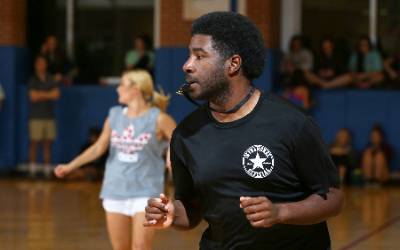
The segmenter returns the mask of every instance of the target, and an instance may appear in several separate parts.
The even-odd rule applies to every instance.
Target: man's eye
[[[205,58],[201,55],[198,55],[197,54],[196,59],[200,60],[198,59],[202,59]]]

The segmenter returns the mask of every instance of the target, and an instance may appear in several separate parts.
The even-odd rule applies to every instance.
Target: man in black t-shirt
[[[342,205],[342,195],[340,191],[337,171],[321,139],[318,128],[310,117],[277,97],[263,93],[252,86],[251,81],[261,75],[264,64],[264,44],[260,32],[246,17],[230,12],[214,12],[201,17],[193,23],[191,41],[189,47],[190,55],[183,67],[188,85],[184,90],[189,98],[205,100],[207,104],[201,106],[180,123],[173,135],[170,152],[175,188],[175,199],[170,199],[161,193],[159,198],[149,199],[146,209],[146,220],[144,225],[161,228],[172,226],[183,229],[194,228],[203,217],[210,225],[201,238],[200,248],[205,250],[236,249],[301,249],[324,250],[331,248],[326,219],[339,213]]]

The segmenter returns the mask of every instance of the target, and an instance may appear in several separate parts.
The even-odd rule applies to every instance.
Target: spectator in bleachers
[[[2,109],[3,103],[5,99],[5,94],[1,84],[0,85],[0,110]]]
[[[294,104],[300,107],[306,111],[309,111],[312,106],[312,101],[311,92],[306,80],[302,71],[296,71],[291,75],[290,80],[290,82],[283,92],[283,97],[287,99]]]
[[[281,82],[284,88],[283,96],[296,105],[304,109],[305,110],[309,110],[312,106],[310,90],[307,80],[305,76],[305,72],[311,70],[313,66],[313,56],[310,50],[304,47],[303,37],[299,35],[294,35],[289,44],[289,51],[284,57],[281,67],[282,73],[282,77]]]
[[[349,184],[351,172],[354,170],[357,164],[357,153],[352,144],[352,138],[351,134],[349,130],[345,128],[341,128],[337,133],[334,142],[330,145],[330,149],[329,149],[332,159],[337,167],[338,167],[341,183]]]
[[[385,81],[387,87],[394,88],[399,88],[400,86],[400,53],[398,54],[392,55],[387,57],[384,61],[384,65]]]
[[[370,135],[370,139],[369,143],[367,147],[364,151],[362,155],[362,168],[365,181],[368,183],[376,182],[383,183],[387,181],[389,177],[390,161],[391,161],[392,151],[390,145],[386,141],[384,131],[380,125],[375,125],[372,129]]]
[[[126,53],[125,60],[126,70],[138,69],[142,69],[146,70],[150,73],[152,73],[154,65],[154,54],[150,49],[151,45],[150,44],[150,40],[147,36],[143,35],[135,38],[133,44],[134,48]]]
[[[47,72],[47,60],[42,56],[37,56],[34,63],[35,71],[34,75],[30,79],[28,88],[29,92],[30,105],[29,122],[30,143],[29,148],[29,171],[31,176],[34,176],[37,170],[37,150],[40,143],[43,147],[43,151],[44,171],[45,175],[49,176],[52,170],[50,165],[51,161],[51,147],[56,135],[56,126],[54,118],[54,101],[59,100],[60,92],[57,84]]]
[[[311,71],[313,67],[313,55],[310,50],[304,47],[303,42],[303,38],[298,35],[292,37],[289,46],[289,52],[284,56],[282,66],[282,73],[284,78],[283,81],[290,80],[290,79],[294,72],[298,71],[302,72],[307,71]]]
[[[319,87],[324,88],[330,88],[335,87],[325,83],[332,80],[344,73],[345,69],[344,65],[345,65],[343,58],[336,52],[335,48],[335,44],[332,38],[326,37],[321,41],[319,50],[315,58],[314,71],[306,70],[305,75],[308,82]]]
[[[65,53],[59,46],[58,40],[55,36],[51,35],[46,38],[46,39],[41,48],[41,55],[46,58],[48,65],[48,72],[53,76],[55,81],[63,83],[65,85],[71,85],[76,77],[78,73],[78,70],[74,64],[66,57]]]
[[[347,86],[351,84],[359,88],[370,88],[379,85],[382,81],[384,77],[383,70],[383,63],[382,58],[378,51],[374,50],[372,44],[370,40],[367,36],[362,36],[357,43],[356,50],[352,54],[349,61],[349,73],[336,78],[324,84],[333,88],[338,87]]]

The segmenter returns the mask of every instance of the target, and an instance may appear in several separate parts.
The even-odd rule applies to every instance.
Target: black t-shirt
[[[239,196],[265,196],[274,203],[300,201],[312,194],[318,194],[325,198],[329,187],[338,187],[338,178],[337,171],[321,139],[318,128],[310,117],[276,96],[262,94],[254,110],[243,118],[232,122],[222,123],[215,120],[206,108],[199,108],[182,121],[174,132],[171,144],[171,156],[175,189],[175,198],[182,201],[188,213],[191,214],[190,204],[197,203],[201,204],[202,217],[210,224],[204,233],[200,245],[200,249],[301,249],[324,250],[330,248],[330,240],[326,222],[306,226],[278,224],[268,228],[253,228],[239,205]]]
[[[30,110],[29,117],[32,119],[54,119],[55,114],[54,113],[54,105],[55,105],[54,101],[48,100],[45,101],[33,102],[30,103]],[[56,83],[52,80],[50,75],[47,75],[45,81],[41,81],[35,74],[30,80],[28,86],[28,91],[32,90],[45,91],[51,91],[56,88],[58,88],[58,84]]]

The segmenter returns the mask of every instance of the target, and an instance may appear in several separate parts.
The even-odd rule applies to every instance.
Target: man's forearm
[[[174,210],[175,208],[174,214],[174,218],[172,226],[177,229],[182,230],[188,230],[193,228],[198,225],[201,220],[201,217],[199,216],[199,212],[193,211],[186,211],[186,209],[182,202],[180,200],[176,200],[172,203],[174,203]],[[192,214],[191,219],[189,218],[188,214]],[[195,208],[192,209],[196,210]]]
[[[176,200],[172,203],[174,203],[174,207],[175,209],[174,213],[174,217],[172,225],[175,228],[181,230],[186,230],[190,229],[190,224],[189,219],[187,215],[186,210],[184,206],[181,201],[177,200]]]
[[[317,194],[313,194],[301,201],[297,202],[277,204],[279,211],[280,223],[284,224],[305,225],[315,224],[324,221],[330,217],[335,216],[340,213],[342,206],[343,202],[343,198],[342,193],[339,189],[335,188],[330,188],[326,200]]]
[[[60,94],[58,89],[54,89],[50,91],[40,91],[41,98],[45,100],[57,100],[59,98]]]

